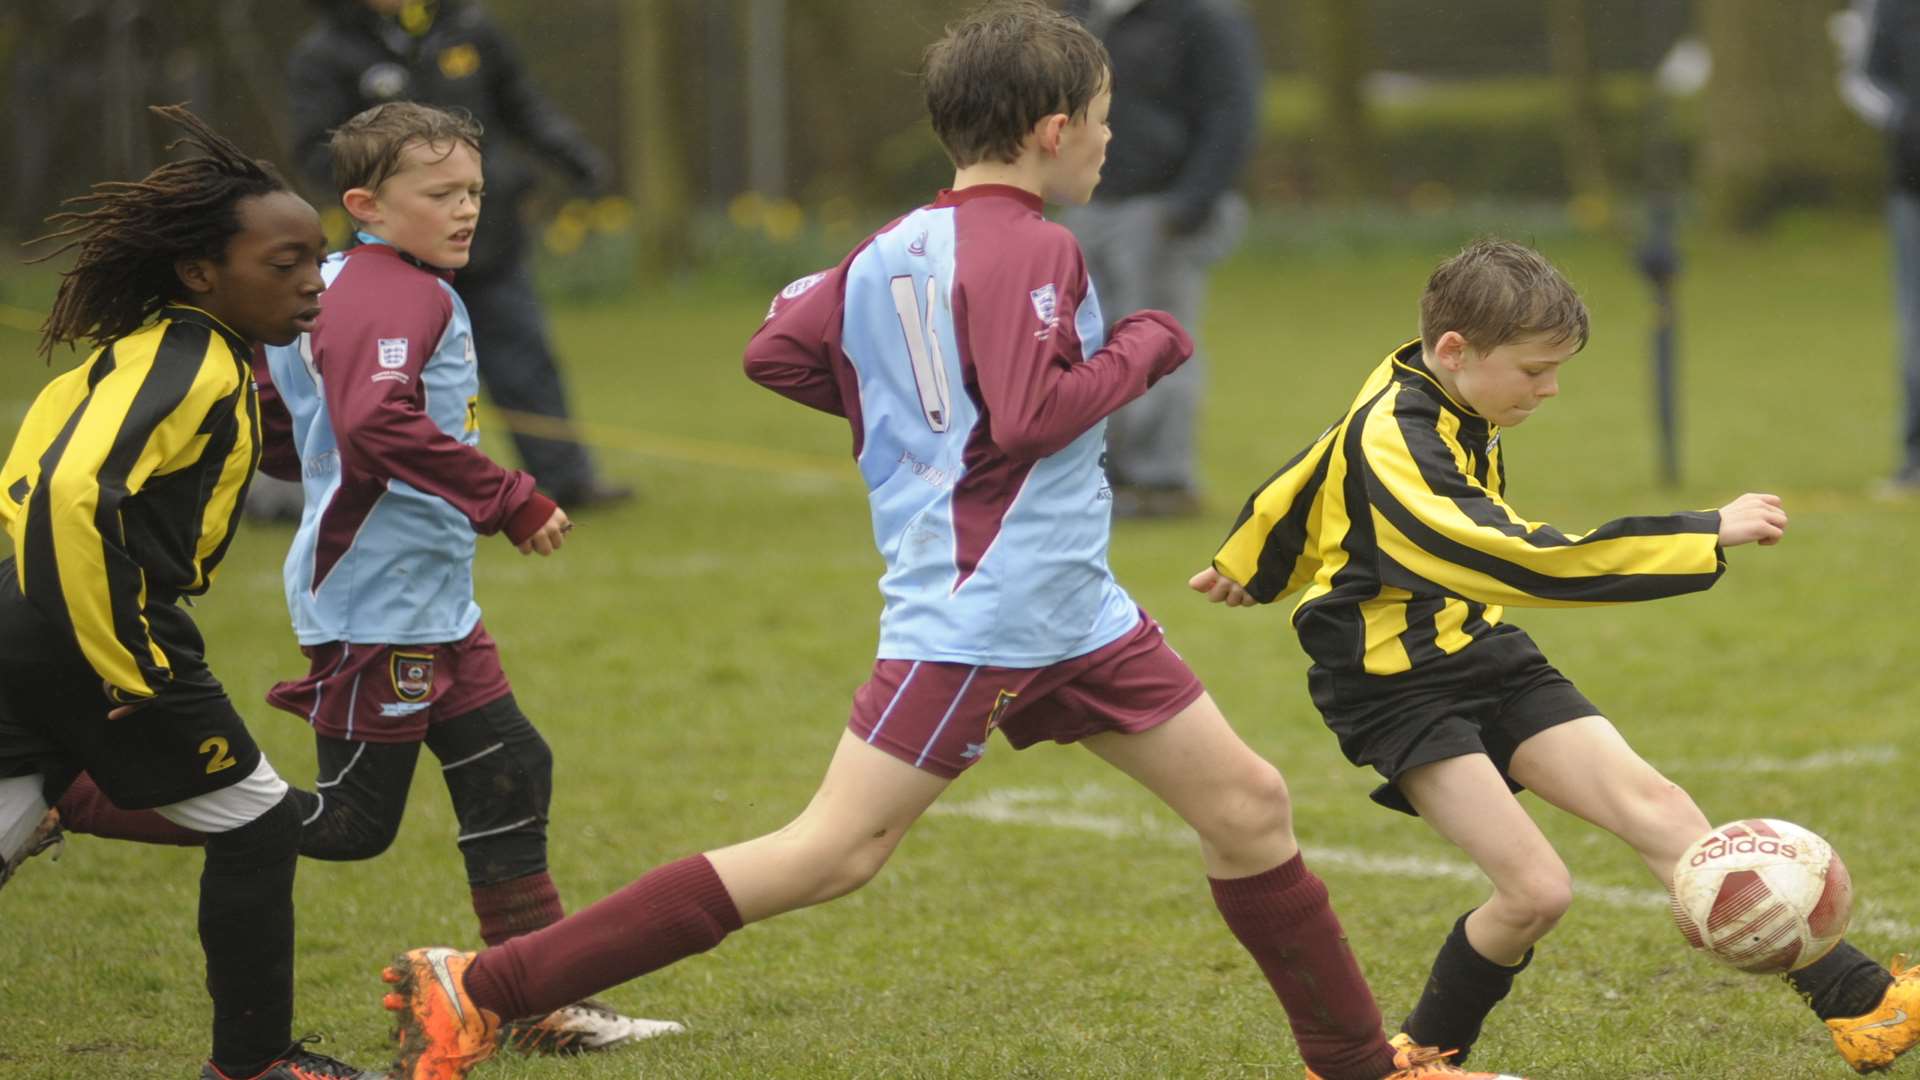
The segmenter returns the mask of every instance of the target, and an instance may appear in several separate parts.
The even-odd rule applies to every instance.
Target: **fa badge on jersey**
[[[1037,316],[1044,325],[1051,327],[1056,320],[1057,308],[1057,298],[1056,287],[1052,282],[1030,291],[1030,298]]]
[[[404,367],[407,357],[409,343],[407,338],[377,338],[377,359],[380,367],[387,369],[396,369]]]
[[[432,692],[434,659],[432,654],[395,651],[390,654],[390,672],[395,695],[403,702],[421,702]]]

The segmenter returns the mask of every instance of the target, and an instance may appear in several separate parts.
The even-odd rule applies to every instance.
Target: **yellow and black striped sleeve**
[[[1214,558],[1213,569],[1242,586],[1258,601],[1268,604],[1313,580],[1318,563],[1309,541],[1311,525],[1326,476],[1331,449],[1344,426],[1336,425],[1282,466],[1252,494]]]
[[[210,434],[241,387],[242,369],[225,337],[191,321],[165,321],[114,341],[83,365],[51,382],[31,408],[3,474],[14,503],[11,526],[22,590],[45,616],[69,628],[88,662],[123,701],[149,697],[172,677],[168,659],[152,640],[143,610],[149,598],[147,574],[129,551],[122,504],[152,478],[190,468],[209,450]],[[252,465],[241,461],[221,464],[219,483],[233,487],[225,473]],[[180,534],[202,540],[202,522],[179,524]]]
[[[1349,409],[1348,416],[1331,427],[1266,480],[1248,500],[1211,563],[1216,571],[1244,587],[1258,601],[1267,604],[1313,581],[1320,565],[1314,538],[1323,501],[1321,495],[1332,454],[1336,453],[1354,410],[1379,393],[1392,379],[1391,355],[1371,372]]]
[[[1709,588],[1725,569],[1718,541],[1719,515],[1714,511],[1620,518],[1584,534],[1568,535],[1547,524],[1524,520],[1474,474],[1468,452],[1460,440],[1460,416],[1403,383],[1385,393],[1366,414],[1359,442],[1382,584],[1425,594],[1440,592],[1490,605],[1549,607],[1621,603],[1679,595]]]

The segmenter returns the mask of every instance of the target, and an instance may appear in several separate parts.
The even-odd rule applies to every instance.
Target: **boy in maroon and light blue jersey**
[[[1032,0],[992,4],[957,24],[927,54],[927,97],[935,128],[958,167],[952,191],[890,225],[832,270],[789,285],[746,351],[748,375],[794,399],[850,420],[885,568],[879,657],[817,793],[796,821],[770,835],[668,864],[562,922],[478,954],[416,948],[387,969],[405,1080],[457,1080],[495,1050],[501,1019],[533,1014],[702,952],[745,924],[838,897],[872,879],[908,829],[1000,729],[1016,747],[1042,740],[1080,742],[1160,796],[1196,829],[1216,904],[1282,1000],[1311,1076],[1332,1080],[1463,1076],[1432,1049],[1392,1046],[1320,880],[1302,865],[1283,778],[1241,741],[1154,624],[1115,582],[1106,564],[1110,497],[1102,473],[1103,418],[1189,357],[1191,340],[1170,316],[1153,311],[1122,321],[1103,342],[1097,302],[1071,234],[1041,217],[1042,199],[1083,204],[1096,185],[1108,138],[1109,81],[1104,50],[1078,23]]]

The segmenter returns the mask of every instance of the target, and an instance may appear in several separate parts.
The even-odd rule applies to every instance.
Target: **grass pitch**
[[[1511,613],[1653,761],[1692,792],[1713,819],[1774,815],[1820,830],[1847,858],[1860,896],[1853,940],[1875,956],[1920,946],[1920,879],[1903,826],[1916,812],[1915,580],[1920,579],[1920,507],[1868,497],[1893,457],[1895,395],[1884,242],[1875,224],[1821,221],[1786,227],[1764,241],[1696,241],[1681,291],[1685,486],[1657,489],[1646,349],[1650,308],[1625,252],[1595,239],[1547,243],[1594,310],[1593,343],[1565,369],[1562,397],[1506,438],[1511,500],[1526,516],[1581,530],[1622,514],[1718,505],[1746,489],[1782,493],[1794,522],[1782,546],[1736,548],[1723,583],[1700,597],[1616,609]],[[570,909],[607,894],[658,862],[779,827],[809,797],[872,658],[879,568],[843,425],[748,384],[737,361],[771,290],[710,281],[553,313],[576,404],[609,471],[642,485],[642,502],[586,516],[558,558],[525,560],[497,539],[481,544],[480,597],[521,701],[556,752],[552,866]],[[625,1011],[685,1020],[689,1034],[598,1058],[492,1062],[479,1077],[1298,1077],[1299,1061],[1273,997],[1212,909],[1194,848],[1171,813],[1079,749],[1043,747],[1015,755],[998,741],[863,892],[751,928],[709,953],[605,995]],[[1253,486],[1336,416],[1373,363],[1415,330],[1417,292],[1445,246],[1387,245],[1363,251],[1245,251],[1218,276],[1203,336],[1214,366],[1203,446],[1211,509],[1203,520],[1119,525],[1111,554],[1119,578],[1162,622],[1241,732],[1288,775],[1310,863],[1325,877],[1390,1025],[1410,1007],[1446,927],[1485,893],[1467,862],[1417,823],[1368,803],[1371,775],[1348,767],[1312,709],[1284,609],[1213,609],[1184,590]],[[1725,971],[1685,951],[1643,869],[1622,844],[1527,799],[1576,875],[1577,903],[1491,1022],[1474,1064],[1560,1080],[1849,1076],[1809,1011],[1782,984]],[[208,1015],[193,915],[200,854],[77,837],[58,864],[36,859],[0,896],[0,1076],[51,1080],[187,1076],[205,1056]],[[377,969],[398,948],[476,942],[448,803],[435,769],[423,766],[395,850],[363,865],[301,865],[297,1030],[326,1033],[324,1050],[369,1067],[388,1057]],[[283,774],[310,782],[313,758],[305,725],[260,703],[270,682],[301,670],[278,590],[288,529],[250,527],[197,611],[213,662]],[[0,329],[0,435],[8,435],[42,377],[29,334]]]

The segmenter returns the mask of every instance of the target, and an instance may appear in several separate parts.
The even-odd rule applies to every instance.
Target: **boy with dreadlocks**
[[[201,1080],[312,1080],[375,1077],[292,1040],[294,876],[301,825],[297,806],[204,661],[204,642],[181,603],[205,592],[229,542],[258,459],[258,404],[248,363],[254,342],[284,344],[312,326],[323,285],[318,264],[326,245],[315,211],[279,176],[178,106],[153,110],[185,131],[198,156],[162,165],[138,182],[107,182],[72,201],[92,208],[56,214],[53,257],[78,249],[44,327],[40,351],[86,339],[96,346],[85,362],[50,381],[31,407],[0,472],[0,512],[15,553],[0,562],[0,839],[16,837],[0,859],[18,862],[22,821],[39,822],[76,773],[86,769],[105,796],[124,808],[153,808],[172,822],[207,834],[198,919],[214,1011],[212,1049]]]

